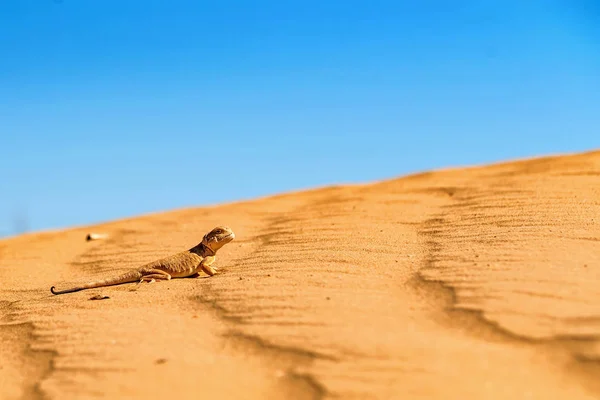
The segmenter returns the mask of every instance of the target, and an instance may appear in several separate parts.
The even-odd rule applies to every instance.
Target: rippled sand
[[[137,217],[92,227],[25,235],[0,242],[0,399],[148,398],[315,399],[335,397],[347,399],[468,399],[600,399],[600,151],[579,155],[543,158],[481,167],[430,172],[367,185],[331,187],[230,204]],[[220,224],[232,226],[237,239],[220,250],[216,264],[223,273],[212,278],[176,280],[139,285],[131,284],[53,296],[48,288],[103,278],[195,245],[209,229]],[[86,242],[86,234],[93,231],[111,234],[108,240]],[[105,300],[88,300],[97,294],[111,297]]]

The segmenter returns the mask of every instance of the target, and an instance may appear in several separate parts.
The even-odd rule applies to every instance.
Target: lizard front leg
[[[212,276],[216,274],[218,272],[216,268],[211,266],[215,260],[215,256],[210,256],[206,257],[201,261],[199,266],[201,270],[207,274],[207,275]]]

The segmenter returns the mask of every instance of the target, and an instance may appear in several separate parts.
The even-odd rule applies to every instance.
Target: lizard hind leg
[[[169,280],[171,279],[171,275],[161,270],[149,270],[142,276],[140,284],[142,282],[150,282],[148,283],[154,282],[157,280]]]

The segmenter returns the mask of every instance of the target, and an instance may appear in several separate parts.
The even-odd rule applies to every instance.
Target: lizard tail
[[[126,283],[130,283],[135,282],[141,279],[142,275],[139,271],[131,271],[116,277],[98,281],[93,282],[76,287],[68,289],[62,290],[55,290],[55,285],[50,288],[51,293],[55,295],[75,292],[87,289],[108,286],[116,285]]]
[[[54,295],[61,294],[70,293],[78,291],[83,290],[83,287],[68,289],[60,291],[55,291],[55,287],[53,285],[50,289],[51,291]]]

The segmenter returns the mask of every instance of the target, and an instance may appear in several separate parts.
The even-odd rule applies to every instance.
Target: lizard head
[[[209,248],[214,252],[215,252],[219,249],[226,244],[230,242],[235,238],[235,234],[233,232],[229,227],[225,226],[217,226],[204,236],[202,243]]]

